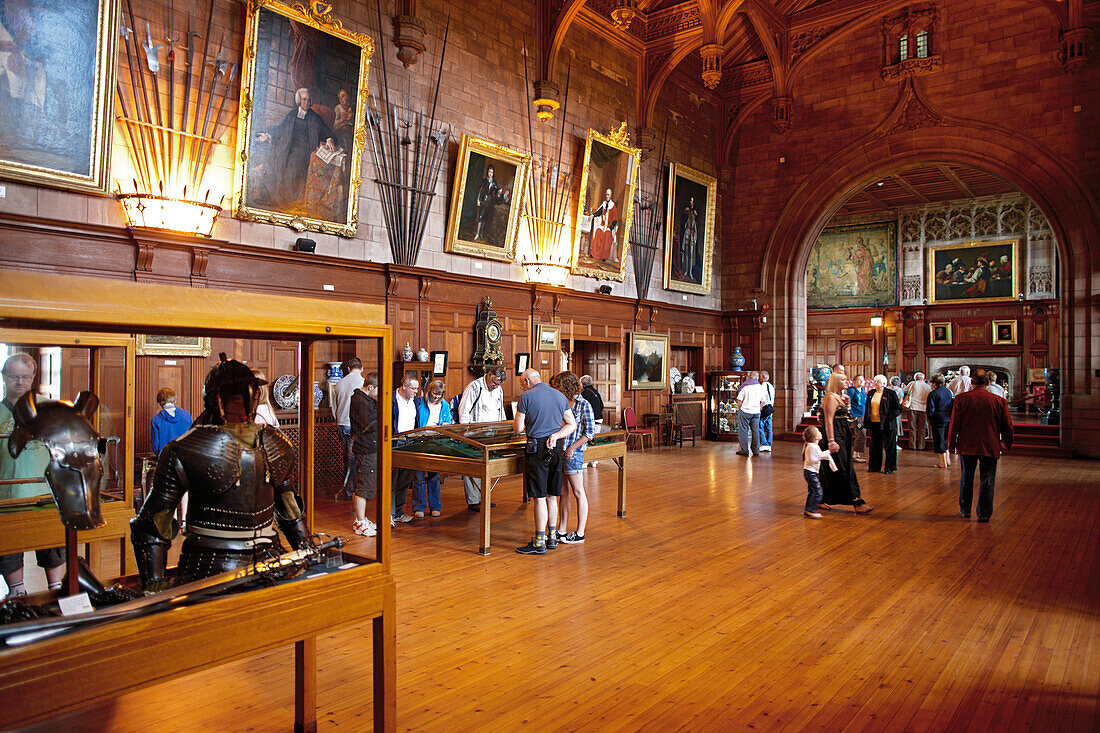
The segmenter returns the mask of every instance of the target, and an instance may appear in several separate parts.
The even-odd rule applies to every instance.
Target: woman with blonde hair
[[[824,502],[819,505],[820,509],[830,510],[832,505],[852,505],[857,514],[868,514],[874,509],[861,496],[857,475],[852,464],[852,433],[850,425],[851,412],[844,394],[849,385],[849,378],[843,373],[834,372],[829,378],[825,396],[819,409],[822,423],[821,449],[831,452],[837,470],[823,465],[820,477],[823,486]]]
[[[278,429],[280,425],[270,398],[270,390],[267,382],[266,375],[262,370],[252,369],[253,375],[262,382],[259,388],[259,394],[255,420],[256,423],[269,425]]]

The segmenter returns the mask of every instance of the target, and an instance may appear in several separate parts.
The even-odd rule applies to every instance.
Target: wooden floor
[[[530,534],[530,509],[520,505],[516,481],[497,490],[492,556],[477,556],[477,518],[465,510],[459,480],[446,481],[444,517],[397,527],[393,562],[398,584],[398,728],[410,731],[678,731],[778,730],[865,731],[1100,731],[1100,473],[1096,462],[1007,457],[1000,462],[995,512],[988,526],[957,518],[957,469],[938,470],[931,454],[901,453],[899,474],[861,476],[864,494],[877,509],[867,517],[840,510],[817,522],[800,516],[805,494],[796,444],[776,444],[774,453],[749,460],[735,455],[736,445],[701,441],[698,446],[628,456],[628,516],[615,518],[615,470],[609,465],[586,471],[594,508],[586,545],[561,547],[545,558],[512,553]],[[97,731],[288,731],[292,719],[291,648],[149,689],[34,730]],[[370,625],[319,640],[321,730],[370,730]],[[318,512],[321,528],[351,536],[345,504],[325,503]]]

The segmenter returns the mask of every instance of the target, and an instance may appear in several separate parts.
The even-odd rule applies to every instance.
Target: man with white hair
[[[926,437],[930,437],[930,429],[926,409],[927,398],[933,389],[925,380],[925,374],[919,371],[914,374],[914,379],[905,390],[909,400],[909,446],[911,450],[924,450]]]
[[[1002,398],[1007,399],[1007,394],[1004,387],[997,383],[996,373],[992,371],[986,371],[989,379],[989,384],[985,387],[988,391]]]
[[[965,365],[960,367],[958,374],[946,387],[956,396],[971,390],[971,371],[970,367]]]
[[[284,205],[297,203],[305,192],[311,156],[322,144],[329,151],[336,151],[335,134],[312,107],[313,100],[309,88],[300,88],[295,93],[295,106],[270,133],[260,132],[256,139],[261,143],[271,142],[271,149],[266,161],[273,168],[268,171],[268,180],[277,180],[274,191],[275,202]]]

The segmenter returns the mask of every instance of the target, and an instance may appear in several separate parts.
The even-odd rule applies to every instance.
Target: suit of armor
[[[246,422],[220,425],[199,425],[167,445],[160,455],[154,475],[152,490],[137,517],[131,520],[132,540],[145,590],[159,590],[167,585],[165,572],[168,550],[179,528],[173,516],[185,491],[189,493],[187,516],[188,527],[177,572],[176,584],[246,567],[271,553],[282,551],[272,520],[295,549],[309,544],[301,500],[290,480],[296,453],[287,438],[271,426]]]

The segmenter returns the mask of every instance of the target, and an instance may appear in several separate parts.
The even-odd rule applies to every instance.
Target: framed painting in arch
[[[522,375],[530,366],[530,353],[526,352],[516,353],[515,370],[515,374],[517,377]]]
[[[710,293],[712,264],[714,248],[714,226],[717,191],[717,182],[714,177],[680,164],[672,163],[669,170],[668,208],[666,218],[666,227],[664,269],[664,289],[701,294]]]
[[[447,371],[448,351],[433,351],[430,356],[432,364],[432,376],[435,377],[445,376]]]
[[[330,15],[331,7],[318,0],[292,7],[273,0],[249,2],[244,45],[247,50],[242,74],[233,191],[233,215],[242,219],[349,237],[357,231],[362,156],[366,138],[365,118],[369,65],[375,46],[368,36],[349,31]]]
[[[461,140],[444,245],[445,251],[503,261],[512,261],[515,257],[517,232],[531,159],[521,152],[463,133]]]
[[[639,390],[652,389],[667,390],[669,385],[669,335],[662,334],[631,332],[629,342],[628,379],[629,389]]]
[[[929,345],[952,345],[952,322],[937,322],[935,323],[929,323]]]
[[[542,324],[538,324],[536,336],[536,350],[542,352],[551,352],[560,350],[561,346],[561,327],[558,325]]]
[[[191,357],[200,357],[204,358],[211,355],[211,337],[162,335],[152,335],[136,334],[136,355],[140,356]]]
[[[601,279],[624,280],[629,246],[629,235],[633,217],[634,195],[642,151],[629,145],[629,136],[625,122],[606,136],[590,128],[587,133],[577,210],[576,227],[571,256],[571,273]]]
[[[992,323],[992,345],[1017,345],[1017,320],[994,320]]]
[[[1015,300],[1019,291],[1019,239],[1004,240],[973,241],[927,247],[925,279],[928,289],[929,304],[947,302],[989,302]]]
[[[120,0],[40,0],[36,2],[6,3],[0,17],[0,63],[7,83],[0,90],[0,178],[83,192],[103,192],[107,191],[113,119]]]
[[[806,281],[807,307],[811,309],[826,309],[885,306],[897,303],[898,258],[897,221],[876,223],[833,227],[824,229],[813,246],[806,269]]]

